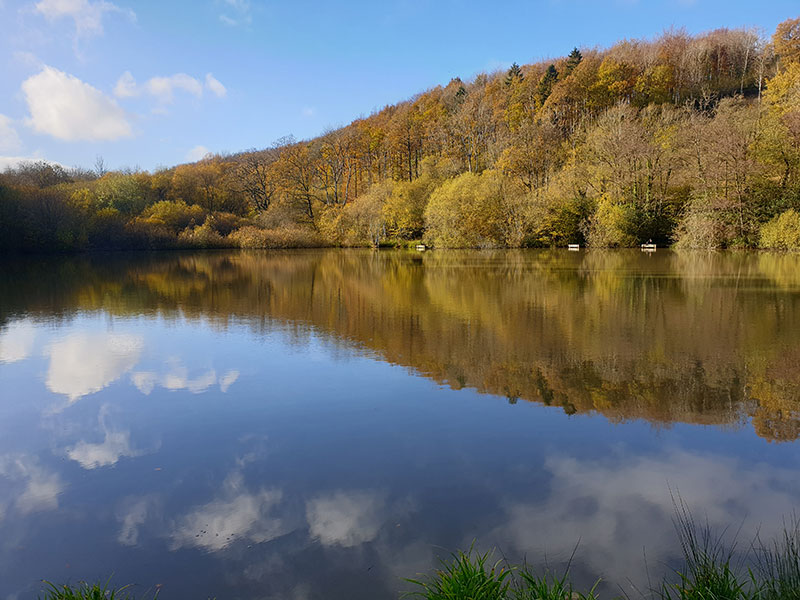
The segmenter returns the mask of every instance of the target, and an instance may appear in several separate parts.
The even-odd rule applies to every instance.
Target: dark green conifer
[[[522,81],[524,77],[521,68],[515,61],[508,71],[507,76],[505,80],[505,85],[509,86],[513,83],[515,79]]]
[[[558,72],[554,65],[550,64],[546,71],[540,80],[537,87],[537,98],[539,106],[543,105],[552,91],[552,89],[558,79]]]
[[[568,75],[579,65],[582,60],[582,53],[575,46],[568,56],[566,67],[566,74]]]

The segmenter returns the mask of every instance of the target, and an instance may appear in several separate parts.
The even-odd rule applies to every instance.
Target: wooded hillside
[[[800,248],[800,18],[783,21],[769,40],[750,29],[720,29],[694,37],[681,30],[668,31],[655,40],[625,40],[605,50],[575,49],[566,57],[479,76],[470,81],[456,79],[306,142],[283,138],[266,149],[221,156],[154,172],[106,172],[100,161],[94,170],[70,170],[46,163],[25,164],[0,175],[0,248],[24,250],[189,247],[270,247],[401,244],[421,238],[437,247],[538,247],[579,243],[597,247],[623,247],[645,242],[704,248],[739,247]]]

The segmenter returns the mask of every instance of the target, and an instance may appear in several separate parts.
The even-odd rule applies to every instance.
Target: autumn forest
[[[607,49],[575,48],[565,57],[476,76],[470,81],[456,79],[310,140],[280,139],[267,148],[228,155],[209,155],[197,162],[149,172],[134,170],[108,171],[100,158],[93,169],[67,168],[44,162],[24,163],[0,175],[0,249],[22,251],[239,247],[400,246],[420,240],[439,248],[558,247],[572,242],[593,247],[630,247],[647,241],[684,248],[755,248],[800,249],[800,18],[785,20],[769,38],[751,29],[721,29],[694,36],[682,30],[668,30],[655,40],[624,40]]]

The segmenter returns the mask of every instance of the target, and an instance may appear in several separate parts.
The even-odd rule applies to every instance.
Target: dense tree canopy
[[[94,171],[67,169],[43,162],[23,164],[0,175],[0,248],[42,250],[194,246],[381,245],[424,239],[440,247],[545,246],[575,242],[598,246],[628,246],[650,240],[687,247],[797,247],[796,214],[800,209],[800,21],[799,17],[780,24],[770,40],[749,29],[722,29],[695,36],[671,29],[652,41],[626,40],[604,50],[574,48],[567,57],[478,76],[469,82],[456,79],[310,140],[282,139],[266,149],[219,156],[154,172],[107,172],[101,160]]]

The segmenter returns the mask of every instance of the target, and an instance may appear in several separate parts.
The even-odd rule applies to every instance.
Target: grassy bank
[[[104,584],[95,583],[93,584],[82,582],[75,585],[57,585],[50,582],[45,582],[45,589],[40,597],[46,600],[131,600],[135,597],[128,591],[131,586],[124,586],[120,588],[114,588],[110,587],[110,580]],[[159,595],[157,591],[151,595],[144,595],[140,598],[151,598],[154,600]]]
[[[683,564],[678,570],[667,574],[651,589],[640,590],[641,597],[659,600],[800,600],[800,521],[795,517],[785,523],[782,534],[776,539],[768,541],[752,540],[745,554],[737,552],[736,542],[726,543],[722,535],[714,531],[706,524],[698,523],[684,505],[679,503],[676,507],[675,525],[683,556]],[[416,588],[407,595],[428,600],[594,600],[599,597],[596,591],[599,581],[590,589],[575,589],[570,581],[569,565],[564,572],[536,572],[527,565],[514,565],[504,561],[492,561],[492,551],[482,554],[472,550],[452,554],[434,573],[407,580]],[[630,598],[629,594],[621,594],[616,597]]]
[[[800,600],[800,520],[795,517],[785,523],[782,534],[773,540],[753,539],[744,555],[738,552],[735,542],[727,543],[706,524],[698,523],[684,506],[678,505],[676,513],[676,530],[683,555],[683,565],[677,570],[667,574],[651,589],[639,591],[640,597],[658,600]],[[400,596],[428,600],[599,600],[598,581],[590,589],[577,589],[571,582],[569,564],[563,572],[547,571],[539,572],[527,565],[514,565],[503,559],[495,560],[493,551],[482,553],[475,550],[474,545],[469,550],[459,551],[444,559],[435,571],[405,580],[413,588]],[[41,597],[45,600],[128,600],[133,598],[128,586],[116,589],[110,588],[107,581],[106,585],[82,583],[75,586],[47,584]],[[158,590],[139,597],[158,597]],[[631,595],[620,593],[615,597],[630,599]]]

